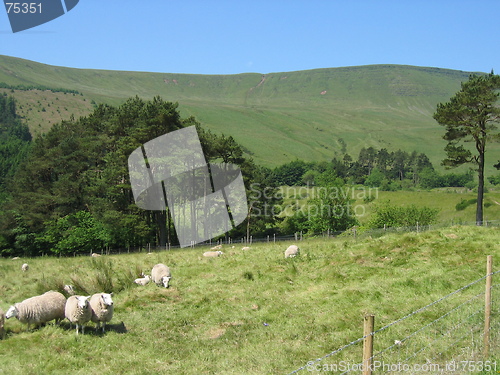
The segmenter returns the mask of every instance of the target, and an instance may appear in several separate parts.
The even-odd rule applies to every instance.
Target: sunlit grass
[[[114,289],[115,313],[110,329],[103,335],[95,334],[91,323],[83,335],[76,336],[66,320],[59,328],[51,324],[27,333],[26,327],[14,319],[6,321],[7,336],[5,341],[0,341],[2,370],[7,373],[115,373],[252,374],[287,373],[362,336],[364,314],[375,314],[378,328],[388,324],[484,275],[486,254],[499,258],[498,241],[500,233],[496,228],[453,227],[430,232],[397,234],[355,240],[351,238],[311,239],[300,242],[301,257],[285,260],[283,253],[288,243],[252,244],[250,251],[241,251],[241,245],[225,246],[223,257],[212,259],[202,258],[203,248],[106,256],[96,259],[90,257],[58,258],[48,257],[16,260],[0,259],[0,307],[5,310],[13,303],[39,293],[44,288],[55,288],[77,278],[87,293],[97,292],[110,281]],[[132,284],[139,271],[148,272],[158,261],[171,266],[173,277],[169,290],[150,284],[143,287]],[[430,313],[400,326],[401,334],[417,330],[435,316]],[[22,273],[19,268],[24,261],[30,264],[30,272]],[[104,284],[98,281],[102,272],[110,276]],[[385,344],[394,338],[390,336],[378,344]]]

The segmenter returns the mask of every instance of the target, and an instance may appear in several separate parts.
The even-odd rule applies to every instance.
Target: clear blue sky
[[[375,64],[400,64],[446,68],[468,71],[500,72],[500,1],[496,0],[360,0],[356,1],[338,0],[264,0],[80,0],[79,4],[67,14],[40,26],[14,34],[11,30],[5,9],[0,7],[0,54],[23,58],[47,64],[79,68],[203,74],[231,74],[247,72],[268,73],[323,68]]]

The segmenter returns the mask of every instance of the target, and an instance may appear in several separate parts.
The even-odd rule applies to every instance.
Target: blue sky
[[[47,64],[77,68],[203,74],[232,74],[248,72],[268,73],[334,67],[376,64],[399,64],[436,67],[469,71],[500,72],[500,0],[393,0],[323,1],[317,0],[230,0],[80,0],[79,4],[67,14],[45,24],[22,32],[12,33],[5,9],[0,8],[0,54],[23,58]]]

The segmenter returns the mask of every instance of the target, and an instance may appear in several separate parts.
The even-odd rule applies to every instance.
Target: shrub
[[[435,223],[436,221],[439,210],[424,206],[420,207],[415,205],[403,206],[399,206],[391,205],[390,202],[385,202],[375,206],[374,214],[369,223],[369,228],[398,227],[424,225],[429,225]]]

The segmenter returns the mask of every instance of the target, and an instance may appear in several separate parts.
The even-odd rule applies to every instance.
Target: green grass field
[[[256,243],[247,251],[241,251],[241,245],[224,246],[224,256],[214,259],[202,258],[203,248],[102,256],[98,258],[84,257],[19,259],[0,259],[0,307],[5,310],[15,302],[70,282],[86,294],[101,291],[109,284],[114,293],[115,311],[110,330],[101,336],[88,327],[84,335],[77,336],[66,321],[59,327],[51,324],[29,332],[15,319],[6,320],[7,338],[0,342],[1,373],[13,374],[85,374],[89,373],[112,374],[286,374],[363,336],[363,317],[367,314],[376,314],[376,328],[382,327],[482,277],[485,273],[486,255],[493,255],[495,268],[499,258],[500,229],[456,226],[422,233],[390,234],[376,238],[355,239],[348,237],[310,239],[300,242],[301,256],[293,259],[284,259],[283,253],[289,243]],[[395,360],[424,347],[423,357],[414,357],[413,362],[430,358],[441,363],[455,358],[473,360],[480,358],[470,339],[482,341],[465,322],[466,337],[449,346],[442,333],[436,333],[436,326],[421,329],[464,299],[458,295],[455,300],[436,306],[436,310],[426,311],[375,336],[375,350],[381,350],[416,331],[397,352],[384,354],[387,360]],[[150,284],[143,287],[133,284],[133,279],[142,271],[148,272],[159,261],[171,267],[173,277],[169,290]],[[320,363],[332,364],[339,359],[361,361],[361,349],[358,344],[339,356],[327,358]],[[498,328],[498,303],[495,302],[492,323]],[[492,331],[492,353],[496,353],[499,339]],[[22,262],[28,262],[31,268],[25,273],[19,272]],[[478,283],[479,292],[484,291],[484,283]],[[499,360],[497,353],[486,359]]]

